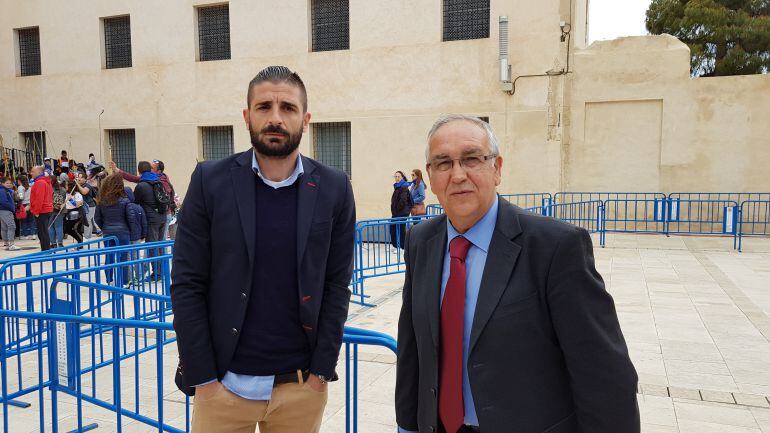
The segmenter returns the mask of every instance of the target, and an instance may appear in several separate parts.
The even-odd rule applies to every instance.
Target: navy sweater
[[[290,372],[309,368],[311,354],[309,342],[302,327],[299,316],[299,292],[297,270],[297,182],[290,186],[277,189],[268,186],[256,176],[256,246],[253,281],[245,319],[236,350],[229,369],[233,373],[263,376]]]

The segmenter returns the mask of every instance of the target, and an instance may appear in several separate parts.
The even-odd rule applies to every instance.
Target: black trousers
[[[36,218],[36,223],[41,250],[45,251],[50,249],[50,242],[48,226],[49,220],[52,213],[45,213],[39,214]]]
[[[64,224],[64,234],[72,236],[74,240],[78,243],[83,243],[82,228],[82,224],[80,219],[76,220],[65,219]]]

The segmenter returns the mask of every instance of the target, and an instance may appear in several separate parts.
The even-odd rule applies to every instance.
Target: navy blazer
[[[221,380],[229,368],[246,314],[252,283],[255,250],[256,176],[252,168],[252,149],[221,160],[202,162],[194,169],[178,221],[172,272],[171,299],[180,360],[175,383],[186,394],[193,395],[193,386],[216,378]],[[353,267],[355,207],[351,184],[346,174],[302,156],[304,174],[299,178],[297,212],[298,291],[296,295],[300,306],[300,318],[312,351],[310,372],[336,379],[335,369],[341,345],[350,296],[349,286]]]

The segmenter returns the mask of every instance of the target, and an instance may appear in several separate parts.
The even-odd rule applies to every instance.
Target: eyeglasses
[[[445,172],[451,170],[454,164],[454,161],[458,161],[461,167],[468,171],[476,171],[482,168],[486,161],[496,158],[499,155],[493,154],[488,155],[477,155],[465,156],[460,158],[450,159],[439,159],[431,161],[429,164],[432,169],[441,172]]]

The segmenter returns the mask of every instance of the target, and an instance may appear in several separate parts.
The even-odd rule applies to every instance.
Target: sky
[[[612,39],[623,36],[642,35],[647,34],[644,23],[646,11],[651,0],[589,0],[589,43],[598,40]]]

